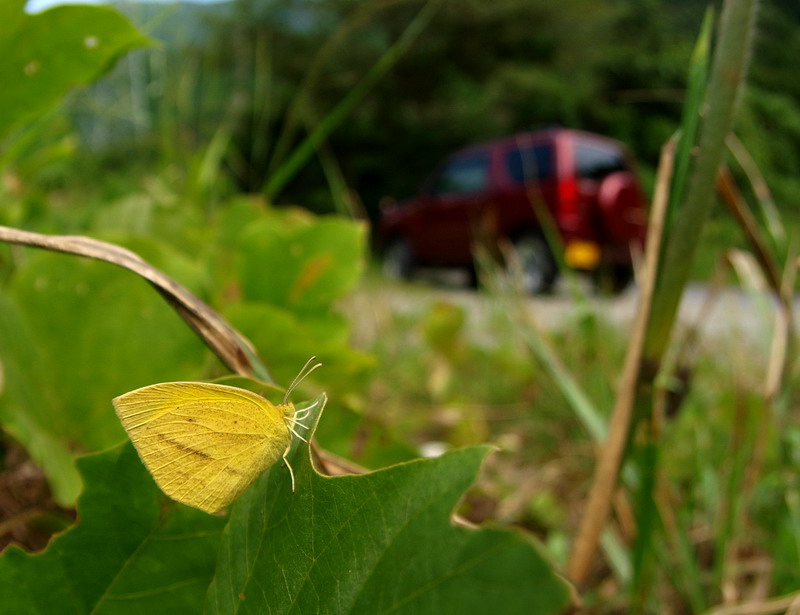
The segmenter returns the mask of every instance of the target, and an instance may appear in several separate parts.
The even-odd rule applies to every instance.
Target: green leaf
[[[53,418],[58,412],[58,401],[49,382],[49,372],[45,368],[41,351],[26,316],[11,299],[0,291],[0,367],[5,385],[0,391],[0,425],[17,440],[24,444],[31,457],[45,472],[48,477],[54,498],[63,506],[71,506],[79,494],[81,482],[73,463],[71,452],[62,433],[54,429]]]
[[[249,224],[237,239],[236,247],[240,252],[239,271],[244,299],[259,301],[301,312],[328,310],[330,304],[352,288],[361,273],[365,249],[365,226],[335,217],[315,218],[299,210],[284,212],[269,211],[269,215]]]
[[[212,576],[221,530],[226,520],[166,500],[141,463],[132,445],[128,443],[109,451],[79,459],[78,465],[87,487],[78,504],[80,522],[67,532],[55,538],[43,553],[32,555],[12,546],[0,556],[0,594],[3,598],[3,611],[11,613],[52,615],[67,614],[199,613],[205,590]]]
[[[558,579],[528,538],[518,532],[489,529],[475,530],[455,527],[449,517],[474,478],[489,447],[478,447],[456,451],[435,459],[413,461],[361,476],[323,477],[313,470],[306,445],[297,449],[291,457],[297,480],[297,491],[292,494],[284,477],[274,471],[265,475],[237,502],[223,536],[217,570],[207,596],[207,614],[260,613],[360,613],[450,613],[485,612],[541,614],[561,612],[569,600],[565,583]]]
[[[321,447],[334,454],[366,468],[375,469],[416,458],[419,454],[418,450],[409,443],[401,440],[397,430],[381,422],[379,412],[365,414],[343,405],[337,405],[332,401],[330,410],[314,435]]]
[[[0,81],[3,85],[3,95],[0,99],[0,138],[14,125],[43,112],[53,105],[70,89],[97,79],[112,66],[115,60],[132,48],[146,44],[148,40],[117,11],[108,7],[82,6],[60,6],[35,16],[24,13],[25,0],[5,0],[0,6]]]
[[[264,303],[239,303],[227,309],[225,315],[234,326],[253,342],[263,360],[279,383],[288,384],[310,356],[317,356],[323,364],[323,369],[316,373],[314,379],[323,383],[343,382],[352,385],[357,378],[365,376],[369,358],[348,347],[349,325],[341,316],[329,312],[313,313],[301,317],[291,311]]]
[[[41,359],[36,368],[45,371],[44,384],[48,398],[54,403],[44,409],[52,432],[81,451],[101,450],[115,444],[124,436],[109,400],[117,395],[141,386],[169,380],[190,380],[201,376],[208,354],[201,342],[153,289],[142,280],[108,264],[56,254],[38,253],[19,271],[12,283],[12,295],[24,313],[34,335],[29,342],[38,348]],[[22,357],[12,357],[8,360],[25,366]],[[165,250],[163,259],[170,260],[171,251]],[[149,258],[159,253],[152,250]],[[163,264],[155,259],[156,267]]]
[[[292,493],[288,470],[278,463],[235,503],[230,520],[206,514],[168,500],[155,485],[130,444],[78,460],[86,488],[78,503],[80,523],[52,541],[45,553],[30,555],[13,546],[0,556],[0,593],[9,612],[53,615],[79,613],[196,613],[204,606],[209,613],[274,613],[297,612],[332,613],[459,613],[492,609],[506,613],[559,613],[568,603],[568,591],[523,533],[493,529],[465,529],[451,524],[450,515],[474,477],[489,447],[458,450],[437,459],[413,461],[363,476],[324,477],[313,470],[308,445],[297,440],[289,456],[297,477],[297,491]],[[313,418],[321,413],[321,396]]]

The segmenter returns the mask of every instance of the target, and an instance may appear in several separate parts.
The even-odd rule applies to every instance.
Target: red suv
[[[560,235],[559,248],[566,265],[577,270],[607,272],[615,288],[626,285],[632,274],[632,252],[643,246],[646,221],[645,201],[630,157],[620,143],[595,134],[565,129],[553,129],[539,132],[526,133],[465,148],[446,158],[428,179],[417,196],[405,202],[384,207],[377,235],[378,245],[383,255],[387,275],[409,278],[417,267],[467,267],[474,275],[473,246],[480,242],[492,248],[507,239],[516,249],[526,290],[534,294],[550,290],[559,273],[558,265],[538,218],[548,213]]]

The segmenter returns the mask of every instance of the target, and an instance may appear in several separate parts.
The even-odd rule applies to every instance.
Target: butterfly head
[[[285,419],[291,419],[297,414],[297,410],[294,404],[290,402],[285,402],[278,404],[277,408],[283,415]]]

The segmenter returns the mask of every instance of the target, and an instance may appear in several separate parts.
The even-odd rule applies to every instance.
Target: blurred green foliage
[[[132,48],[146,44],[147,39],[115,10],[104,7],[83,7],[76,9],[66,9],[59,7],[42,14],[31,15],[24,12],[25,0],[6,0],[0,7],[0,82],[7,84],[0,102],[0,138],[11,128],[35,117],[52,106],[70,89],[77,85],[89,83],[107,71],[114,62]]]
[[[357,192],[369,216],[375,218],[381,196],[408,197],[444,154],[471,142],[555,123],[600,132],[627,142],[640,159],[648,182],[662,145],[678,126],[684,95],[686,68],[706,4],[687,0],[578,0],[557,4],[539,0],[503,0],[489,4],[473,0],[446,1],[420,39],[368,95],[328,143],[347,185]],[[278,0],[267,3],[240,0],[213,6],[121,4],[121,8],[163,45],[131,54],[106,81],[73,98],[68,112],[95,162],[80,161],[82,169],[108,169],[132,158],[144,169],[168,165],[189,176],[198,158],[208,154],[212,138],[218,137],[212,163],[220,171],[214,190],[259,191],[313,123],[327,114],[395,41],[419,9],[418,2],[361,3],[350,0],[325,0],[309,4]],[[794,83],[794,59],[800,52],[800,16],[791,0],[765,0],[760,10],[756,53],[750,71],[750,90],[737,130],[763,170],[781,208],[790,211],[797,191],[796,152],[800,150],[800,93]],[[334,208],[321,161],[313,160],[276,199],[324,212]]]

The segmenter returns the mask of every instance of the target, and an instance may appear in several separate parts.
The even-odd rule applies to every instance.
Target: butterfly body
[[[161,489],[173,499],[211,513],[220,511],[243,492],[262,473],[285,455],[292,441],[292,425],[295,421],[295,406],[290,403],[274,404],[250,391],[223,385],[193,382],[172,382],[147,386],[122,395],[113,400],[116,411],[144,463]]]

